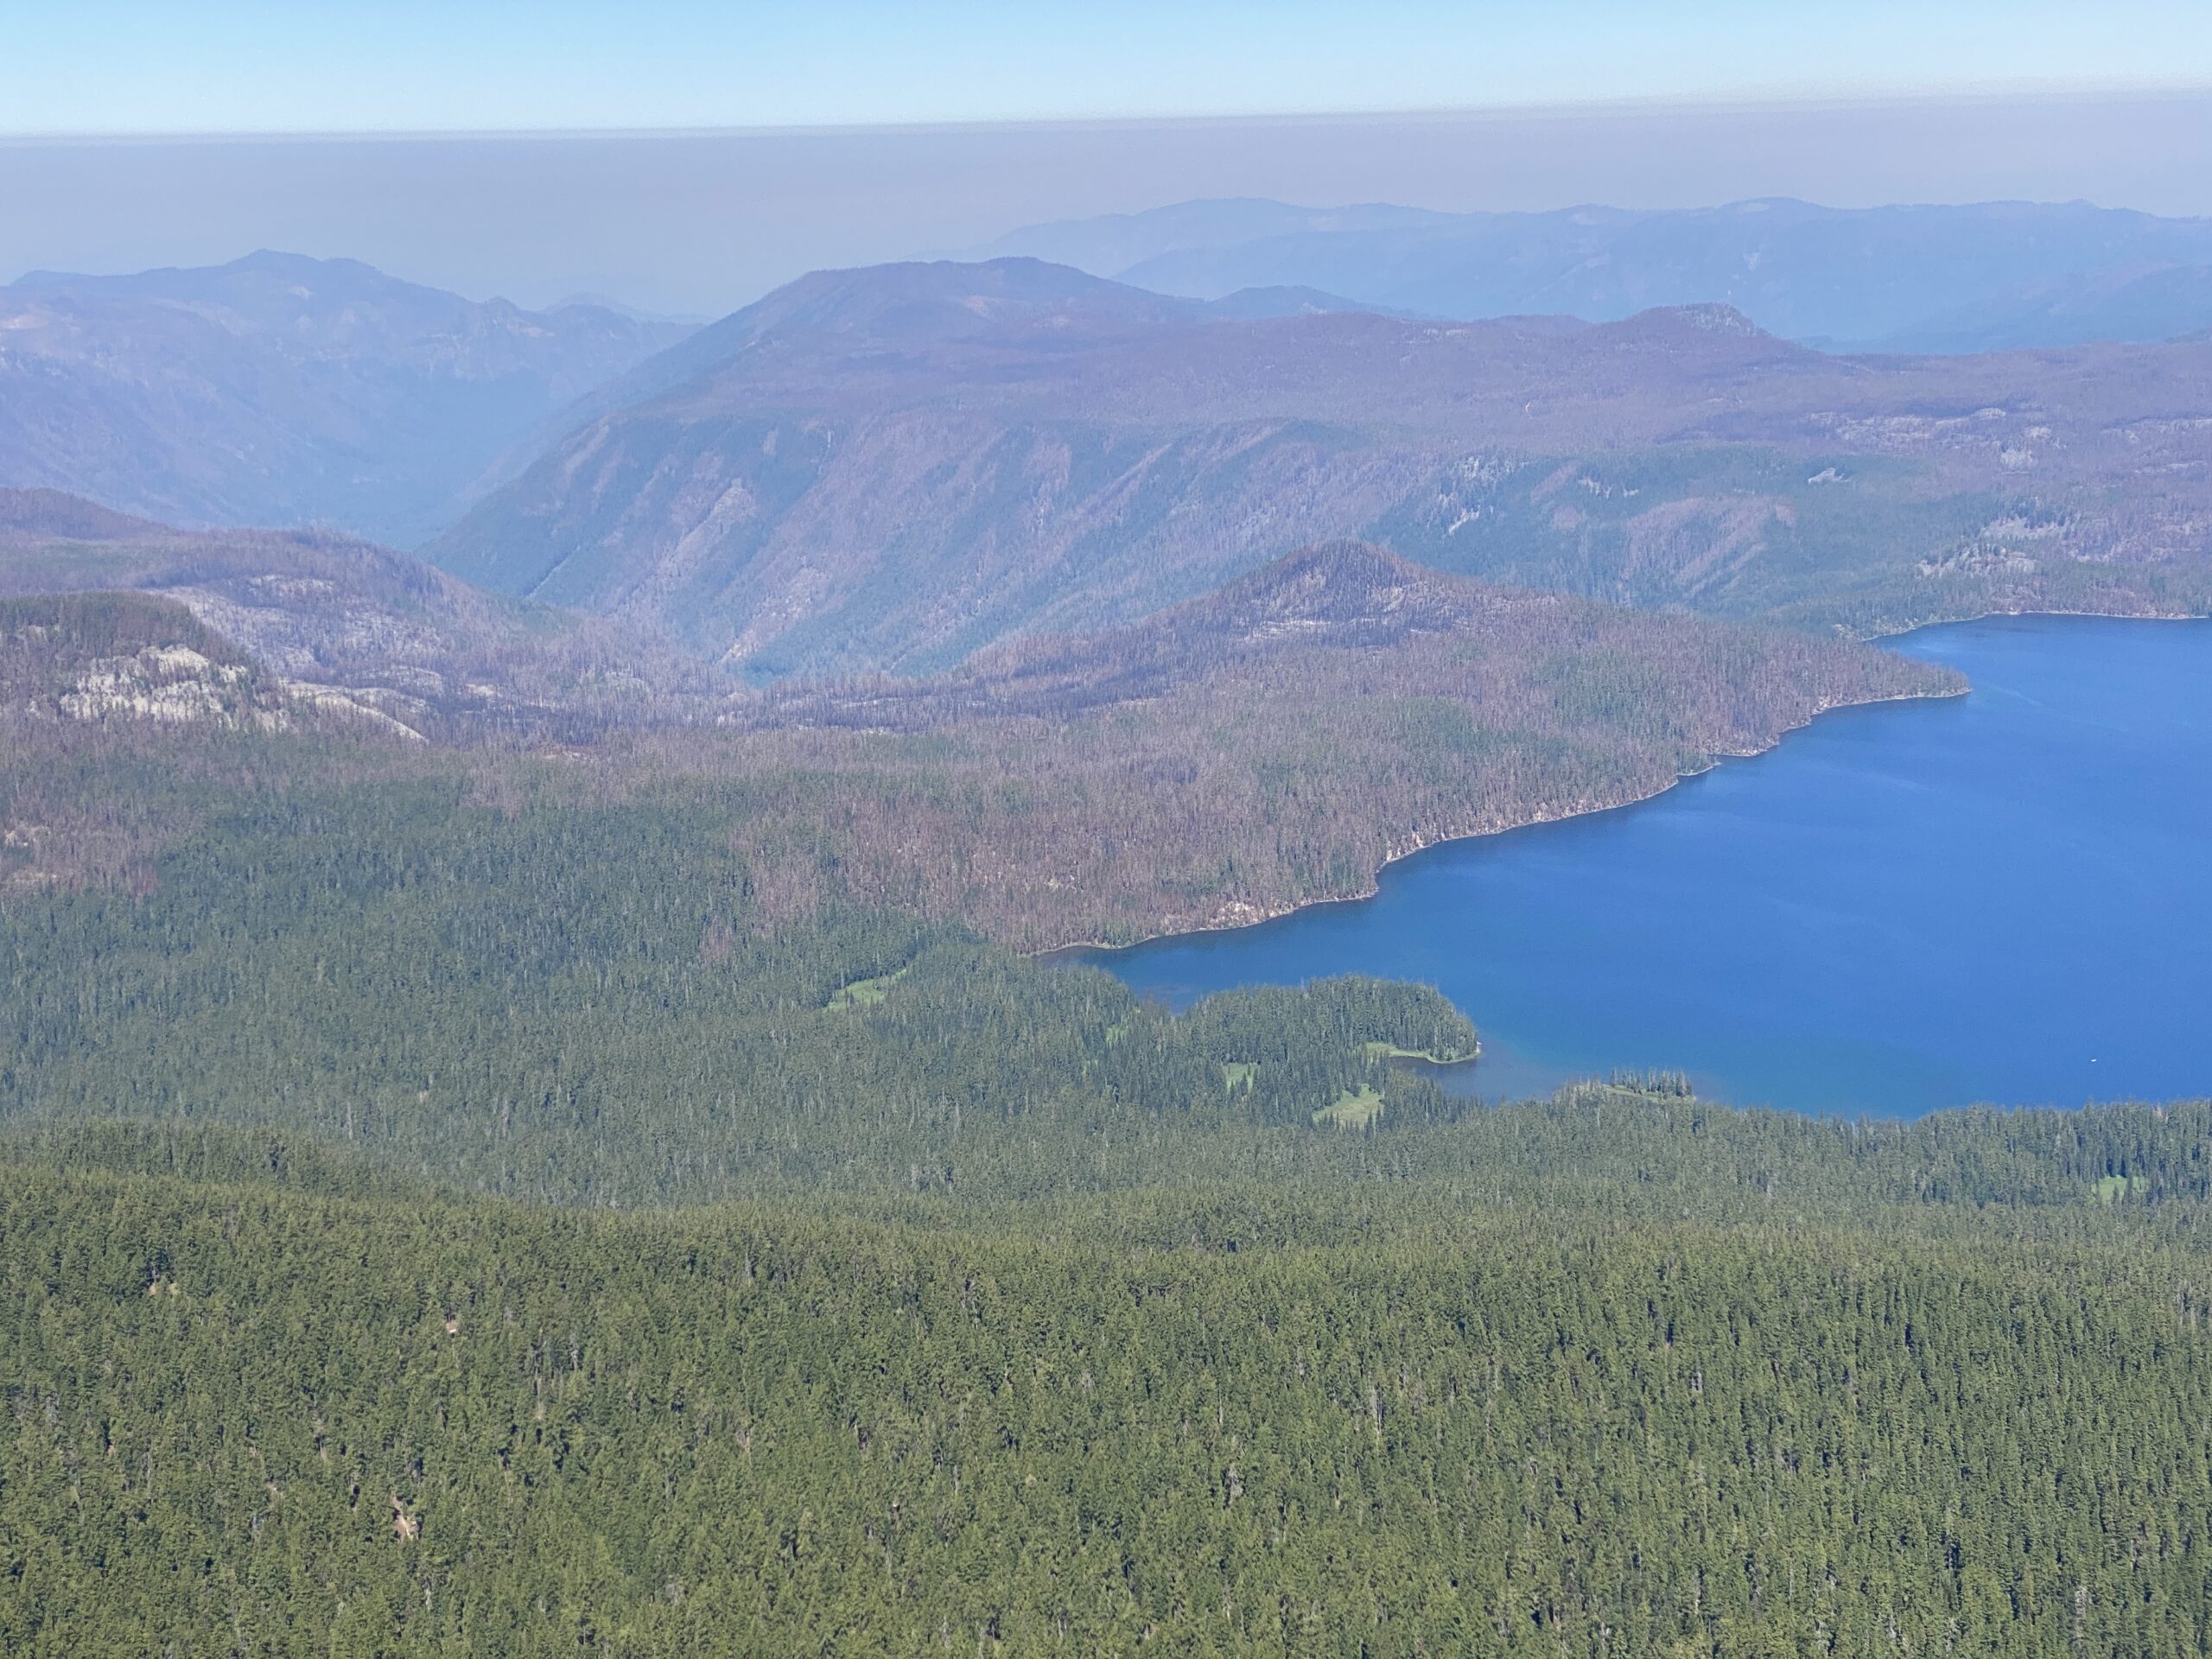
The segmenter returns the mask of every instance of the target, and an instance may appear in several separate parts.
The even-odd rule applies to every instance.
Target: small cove
[[[1934,627],[1889,642],[1893,649],[1961,669],[1974,684],[1968,697],[1838,710],[1758,758],[1727,762],[1653,799],[1617,810],[1440,846],[1390,867],[1371,899],[1318,907],[1249,929],[1173,938],[1091,957],[1142,993],[1179,1004],[1217,988],[1355,972],[1432,982],[1471,1014],[1484,1035],[1484,1059],[1446,1079],[1490,1098],[1519,1097],[1618,1068],[1681,1070],[1712,1098],[1810,1111],[1906,1115],[1972,1103],[2077,1105],[2094,1099],[2167,1098],[2212,1092],[2212,625],[2032,616]]]

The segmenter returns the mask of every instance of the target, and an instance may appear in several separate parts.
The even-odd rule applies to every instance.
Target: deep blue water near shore
[[[1487,1058],[1456,1077],[1486,1098],[1516,1097],[1618,1067],[1681,1069],[1711,1098],[1812,1111],[1908,1115],[1969,1102],[2049,1105],[2212,1094],[2212,625],[2035,617],[1941,626],[1890,642],[1897,650],[1961,668],[1975,686],[1969,697],[1838,711],[1752,760],[1732,761],[1636,807],[1437,848],[1386,870],[1374,899],[1317,908],[1251,929],[1178,938],[1092,957],[1141,991],[1179,1004],[1214,988],[1356,972],[1433,982],[1476,1020]]]

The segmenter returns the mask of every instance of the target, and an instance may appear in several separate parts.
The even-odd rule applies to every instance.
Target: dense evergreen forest
[[[1574,1106],[1502,1116],[1452,1177],[1398,1179],[1371,1157],[1297,1180],[1123,1192],[1069,1206],[906,1198],[874,1217],[791,1201],[619,1216],[409,1192],[369,1166],[210,1130],[86,1131],[22,1152],[0,1180],[0,1645],[11,1653],[896,1653],[2186,1654],[2209,1639],[2205,1547],[2212,1496],[2205,1261],[2177,1205],[2099,1197],[2038,1133],[2011,1152],[2052,1206],[1927,1199],[1928,1226],[1874,1204],[1847,1225],[1801,1220],[1726,1172],[1752,1167],[1787,1194],[1825,1150],[1753,1121],[1652,1104],[1624,1090]],[[1649,1178],[1691,1213],[1637,1220],[1577,1185],[1541,1198],[1548,1158],[1603,1146],[1619,1115],[1648,1118]],[[1992,1117],[1944,1127],[1954,1169],[2006,1147],[2014,1128]],[[2082,1121],[2090,1141],[2157,1129]]]
[[[1715,1109],[1668,1077],[1619,1077],[1516,1107],[1473,1108],[1399,1057],[1473,1053],[1476,1026],[1427,988],[1356,978],[1212,997],[1173,1015],[1095,969],[1018,956],[947,906],[886,901],[841,829],[854,785],[788,771],[650,779],[543,749],[388,742],[288,714],[213,635],[192,640],[238,720],[67,723],[37,712],[86,651],[136,662],[174,619],[136,599],[13,610],[0,927],[0,1650],[10,1655],[457,1653],[2183,1654],[2212,1642],[2211,1104],[1847,1122]]]

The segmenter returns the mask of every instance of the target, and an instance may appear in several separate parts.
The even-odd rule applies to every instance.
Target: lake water
[[[1653,800],[1611,812],[1443,846],[1391,867],[1374,899],[1316,908],[1249,930],[1172,939],[1093,958],[1140,990],[1179,1004],[1215,988],[1355,972],[1425,981],[1439,986],[1483,1031],[1486,1058],[1455,1082],[1488,1098],[1521,1097],[1622,1067],[1685,1071],[1708,1097],[1811,1111],[1908,1115],[1969,1102],[2051,1105],[2212,1094],[2212,625],[2035,617],[1930,628],[1890,645],[1965,671],[1975,687],[1968,697],[1838,711],[1757,759],[1727,762]]]

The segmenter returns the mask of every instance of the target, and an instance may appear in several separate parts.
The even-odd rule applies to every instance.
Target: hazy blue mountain
[[[262,252],[219,267],[95,276],[35,272],[0,290],[0,486],[60,488],[174,522],[203,525],[315,523],[404,545],[421,541],[453,517],[505,450],[590,389],[680,339],[686,329],[584,305],[533,314],[499,300],[480,302],[393,278],[359,263]]]
[[[1382,204],[1313,210],[1262,198],[1196,200],[1137,212],[1048,223],[1019,229],[994,241],[950,256],[962,262],[979,263],[1004,257],[1028,257],[1109,276],[1165,255],[1205,249],[1232,247],[1266,238],[1313,232],[1372,232],[1449,226],[1457,215]]]
[[[1364,537],[1439,569],[1650,607],[1797,618],[1873,630],[1984,610],[2045,607],[2195,612],[2212,602],[2200,422],[2212,346],[2094,346],[2053,356],[1840,357],[1777,338],[1726,305],[1666,308],[1595,326],[1555,316],[1450,323],[1315,308],[1241,317],[1034,260],[817,272],[706,329],[590,400],[601,407],[425,550],[435,562],[480,587],[668,627],[702,653],[758,677],[877,669],[928,673],[1004,639],[1124,624],[1314,542]]]
[[[2084,340],[2142,341],[2177,339],[2212,328],[2212,264],[2188,265],[2123,265],[2037,286],[2018,295],[1931,320],[1880,343],[1885,350],[1946,352],[2058,347]]]
[[[1664,306],[1726,302],[1781,336],[1820,344],[1948,351],[2142,337],[2163,311],[2146,296],[2109,311],[2094,304],[2056,307],[2012,337],[1977,337],[1994,315],[2018,315],[2076,286],[2094,291],[2145,279],[2158,266],[2212,264],[2212,220],[2170,219],[2081,204],[1995,203],[1837,210],[1785,199],[1696,210],[1643,212],[1586,207],[1540,213],[1439,213],[1376,207],[1312,210],[1253,201],[1188,202],[1148,213],[1048,225],[1017,232],[982,252],[1042,252],[1088,271],[1166,293],[1211,300],[1249,287],[1303,286],[1409,313],[1465,318],[1559,312],[1603,321]]]
[[[1221,318],[1259,319],[1355,311],[1407,318],[1421,315],[1351,299],[1312,288],[1294,286],[1247,288],[1203,303],[1205,315]]]

